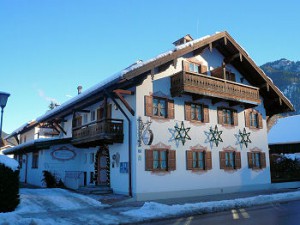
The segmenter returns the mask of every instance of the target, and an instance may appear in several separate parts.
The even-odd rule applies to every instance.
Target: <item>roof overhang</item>
[[[61,144],[67,144],[71,143],[71,139],[73,138],[54,139],[51,138],[47,139],[38,139],[24,143],[14,147],[5,150],[2,152],[6,155],[15,154],[25,154],[25,153],[37,151],[43,149],[47,149],[51,146]]]

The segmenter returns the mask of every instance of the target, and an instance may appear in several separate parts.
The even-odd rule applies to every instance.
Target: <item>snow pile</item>
[[[179,205],[180,204],[172,205],[167,205],[159,203],[153,202],[146,202],[141,208],[127,211],[121,213],[127,216],[145,219],[159,218],[166,217],[197,213],[198,214],[215,212],[227,210],[235,208],[244,208],[259,205],[265,204],[272,203],[284,200],[292,200],[300,197],[300,191],[295,192],[285,193],[278,194],[266,195],[261,195],[253,197],[235,199],[231,200],[214,201],[210,202],[191,203],[187,204]]]
[[[14,159],[8,157],[4,155],[0,155],[0,164],[4,164],[6,167],[10,168],[14,171],[16,171],[17,170],[19,165],[17,161]]]

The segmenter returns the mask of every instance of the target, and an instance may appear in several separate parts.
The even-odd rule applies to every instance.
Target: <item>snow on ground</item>
[[[0,155],[0,164],[4,164],[6,167],[10,168],[14,171],[18,169],[19,164],[18,163],[16,160],[4,155]]]
[[[235,199],[231,200],[214,201],[210,202],[191,203],[180,205],[167,205],[154,202],[146,202],[141,208],[127,211],[121,214],[125,215],[142,219],[146,219],[161,218],[180,215],[196,213],[198,214],[215,212],[227,210],[235,208],[243,208],[270,203],[286,200],[292,200],[300,197],[300,191],[295,192],[285,193],[278,194],[266,195],[261,195],[253,197]]]
[[[135,223],[149,219],[171,217],[185,215],[207,213],[228,210],[235,208],[244,208],[252,206],[266,204],[281,201],[287,201],[296,199],[300,199],[300,191],[268,195],[261,195],[252,197],[218,201],[193,203],[168,205],[154,202],[147,202],[141,207],[137,207],[126,205],[126,207],[114,208],[104,204],[86,196],[61,189],[20,189],[21,203],[14,212],[4,213],[0,213],[0,225],[52,225],[56,224],[71,225],[83,224],[87,225],[131,223]]]

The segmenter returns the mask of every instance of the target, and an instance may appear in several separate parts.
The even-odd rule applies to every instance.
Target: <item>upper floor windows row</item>
[[[174,101],[166,98],[153,96],[145,96],[145,115],[150,117],[163,118],[174,119],[175,114]],[[190,102],[184,102],[184,116],[185,120],[194,122],[210,123],[209,107],[205,104]],[[237,110],[231,108],[223,107],[217,107],[217,118],[218,124],[225,125],[234,126],[238,126],[238,115]],[[253,109],[246,109],[245,112],[245,126],[251,128],[263,128],[262,115],[257,111]]]

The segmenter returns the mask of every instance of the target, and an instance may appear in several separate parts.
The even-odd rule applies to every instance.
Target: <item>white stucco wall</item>
[[[266,188],[270,183],[269,160],[267,140],[266,119],[265,111],[263,107],[263,102],[256,108],[263,116],[263,129],[245,129],[251,133],[250,138],[252,142],[246,147],[239,144],[235,136],[245,127],[244,112],[244,108],[241,106],[230,107],[238,111],[238,126],[223,126],[217,123],[217,107],[223,106],[229,107],[227,101],[223,101],[213,105],[209,99],[204,99],[195,101],[209,105],[209,113],[210,123],[206,124],[192,123],[184,120],[184,101],[192,101],[191,96],[183,96],[174,98],[175,108],[175,120],[160,120],[144,116],[144,96],[160,91],[165,95],[170,96],[170,76],[181,69],[181,59],[178,59],[176,70],[172,65],[165,71],[154,76],[154,81],[152,81],[150,75],[141,85],[137,87],[137,102],[136,117],[141,116],[144,122],[151,119],[152,123],[151,128],[154,134],[154,138],[152,146],[160,142],[166,145],[170,145],[172,150],[176,150],[176,170],[169,172],[153,172],[145,171],[145,149],[149,149],[149,146],[142,145],[137,152],[137,157],[135,157],[136,167],[136,178],[137,182],[135,194],[138,199],[167,197],[173,194],[176,196],[180,195],[206,193],[218,193],[230,190],[239,190],[248,189],[261,186]],[[186,151],[191,147],[199,144],[209,149],[212,153],[212,170],[197,172],[193,172],[186,169]],[[236,150],[241,152],[241,159],[242,169],[231,171],[220,170],[219,152],[229,146],[236,148]],[[267,168],[260,170],[253,170],[248,168],[247,154],[254,146],[266,153]],[[223,58],[219,52],[215,50],[211,52],[208,50],[204,50],[201,56],[197,56],[198,60],[213,68],[221,66]],[[181,121],[184,121],[184,127],[190,127],[189,135],[192,140],[187,140],[184,146],[181,142],[177,143],[172,136],[176,124],[180,125]],[[222,136],[223,141],[217,147],[209,142],[205,132],[208,132],[210,127],[215,127],[217,124],[219,130],[223,131]],[[242,75],[230,65],[228,66],[236,75],[236,81],[239,82]],[[242,83],[247,84],[247,80]]]

